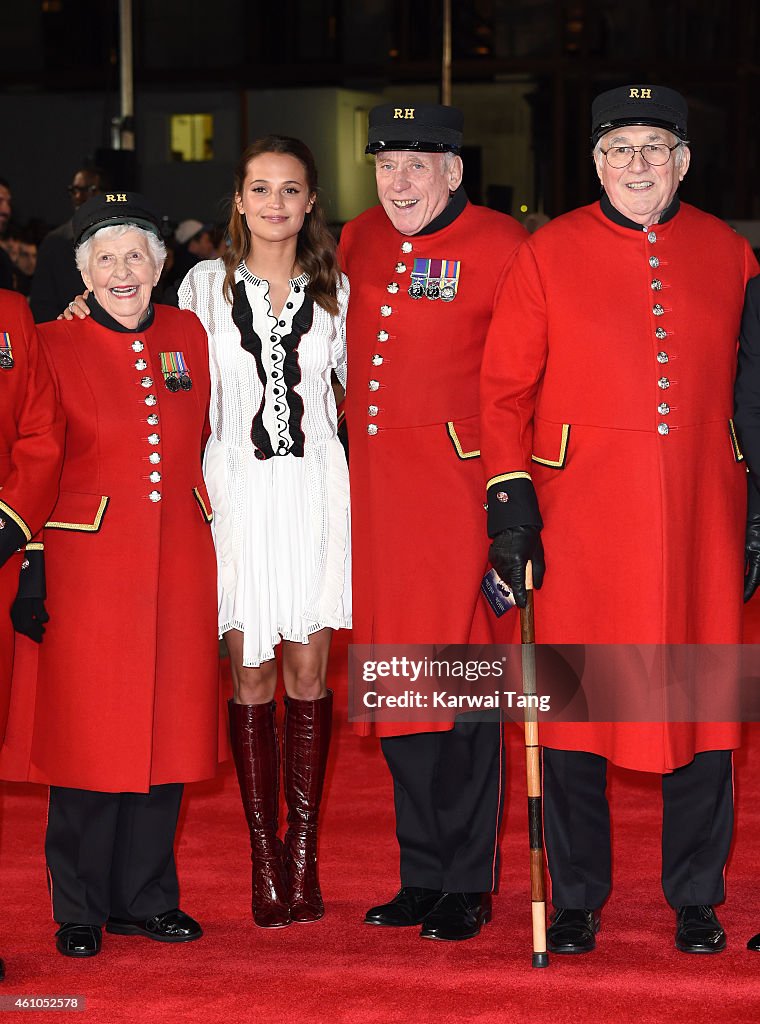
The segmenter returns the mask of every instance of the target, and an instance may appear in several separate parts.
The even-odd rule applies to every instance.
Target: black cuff
[[[0,509],[0,523],[2,523],[2,528],[0,528],[0,566],[4,565],[12,555],[15,552],[24,547],[27,541],[27,537],[17,523]]]
[[[41,549],[27,551],[20,573],[17,598],[23,599],[28,598],[46,598],[46,587],[44,553]]]
[[[488,488],[488,535],[492,538],[504,530],[521,525],[532,525],[541,529],[543,525],[532,480],[522,476],[510,479],[495,479]]]

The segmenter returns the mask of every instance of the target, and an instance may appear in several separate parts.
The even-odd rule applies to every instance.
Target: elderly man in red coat
[[[479,462],[479,369],[497,285],[526,234],[512,218],[470,204],[462,188],[462,113],[451,107],[405,103],[380,106],[370,112],[368,152],[375,154],[379,204],[346,226],[341,239],[342,264],[351,282],[347,337],[350,383],[346,403],[351,456],[354,640],[358,644],[464,644],[493,640],[495,619],[480,597],[480,583],[487,566],[481,542],[485,523]],[[420,926],[423,938],[454,941],[474,937],[491,914],[490,896],[497,872],[497,836],[501,804],[503,744],[499,724],[460,716],[455,723],[374,722],[393,779],[402,888],[395,898],[368,911],[365,922],[386,927]]]
[[[497,303],[483,363],[483,460],[487,475],[491,561],[524,604],[524,566],[532,559],[540,586],[546,549],[548,573],[536,603],[537,641],[575,644],[728,644],[740,641],[746,474],[731,420],[737,344],[745,285],[759,269],[747,243],[720,221],[680,201],[676,192],[689,167],[686,101],[675,91],[659,86],[635,85],[608,91],[595,99],[592,110],[594,161],[603,189],[601,201],[558,218],[531,237],[519,253]],[[738,725],[708,723],[591,722],[544,725],[545,830],[555,909],[547,945],[557,954],[592,951],[611,880],[609,817],[605,794],[606,762],[663,774],[662,882],[665,896],[676,912],[675,946],[685,953],[714,953],[727,941],[712,906],[724,898],[723,872],[733,832],[732,750],[739,742]]]
[[[55,504],[62,464],[65,424],[47,364],[39,348],[36,331],[26,301],[18,294],[2,290],[0,298],[0,741],[5,732],[14,658],[14,630],[11,618],[13,613],[17,627],[39,642],[44,631],[44,576],[39,542],[31,543]],[[12,609],[20,587],[27,600]]]

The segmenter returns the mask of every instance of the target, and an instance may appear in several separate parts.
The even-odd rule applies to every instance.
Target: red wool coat
[[[217,762],[218,654],[216,627],[216,568],[209,523],[210,506],[202,479],[200,455],[209,397],[207,335],[194,314],[158,306],[152,326],[136,333],[110,330],[91,319],[51,322],[39,328],[68,422],[60,496],[45,530],[49,625],[37,659],[24,659],[25,676],[15,685],[2,771],[6,776],[55,785],[111,792],[146,792],[150,785],[197,780],[213,776]],[[168,390],[162,371],[161,353],[182,353],[193,388]]]
[[[62,462],[65,421],[56,397],[48,366],[39,349],[37,333],[27,303],[21,295],[4,290],[0,292],[0,523],[16,522],[29,541],[41,528],[56,499]],[[9,612],[17,591],[22,556],[19,552],[0,565],[0,740],[4,734],[10,690],[14,651],[14,635]]]
[[[645,232],[611,221],[596,203],[559,218],[536,233],[519,253],[497,303],[483,363],[483,461],[488,480],[501,479],[508,495],[511,473],[532,474],[543,521],[547,570],[543,589],[536,592],[536,634],[538,642],[604,644],[731,644],[741,640],[746,474],[731,423],[737,342],[746,281],[759,270],[747,242],[718,220],[683,203],[673,218]],[[632,769],[667,771],[689,762],[697,751],[738,746],[739,726],[711,724],[588,723],[541,725],[541,740],[548,746],[593,751]],[[495,515],[520,519],[507,499]]]
[[[479,370],[497,284],[527,233],[510,217],[468,204],[452,223],[430,234],[407,237],[396,231],[380,206],[370,209],[343,228],[340,262],[352,285],[347,322],[348,382],[345,406],[350,448],[353,576],[353,641],[358,644],[454,644],[498,642],[497,621],[479,593],[480,583],[487,568],[480,459]],[[431,263],[430,274],[458,275],[454,299],[411,298],[409,291],[415,267],[422,271],[429,261],[450,261],[446,269]],[[446,723],[376,723],[375,733],[386,736],[450,728]]]

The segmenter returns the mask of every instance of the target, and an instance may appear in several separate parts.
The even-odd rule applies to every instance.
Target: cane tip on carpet
[[[548,953],[544,952],[534,952],[532,955],[532,968],[545,968],[549,966],[549,960]]]

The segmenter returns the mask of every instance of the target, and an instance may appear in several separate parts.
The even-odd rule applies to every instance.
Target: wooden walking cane
[[[532,913],[532,939],[533,943],[532,968],[549,967],[549,958],[546,946],[546,915],[542,809],[541,772],[536,701],[527,700],[524,712],[525,741],[528,803],[528,825],[530,849],[530,870]],[[533,594],[532,564],[528,562],[526,571],[527,606],[520,610],[523,693],[526,697],[536,696],[535,632]]]

